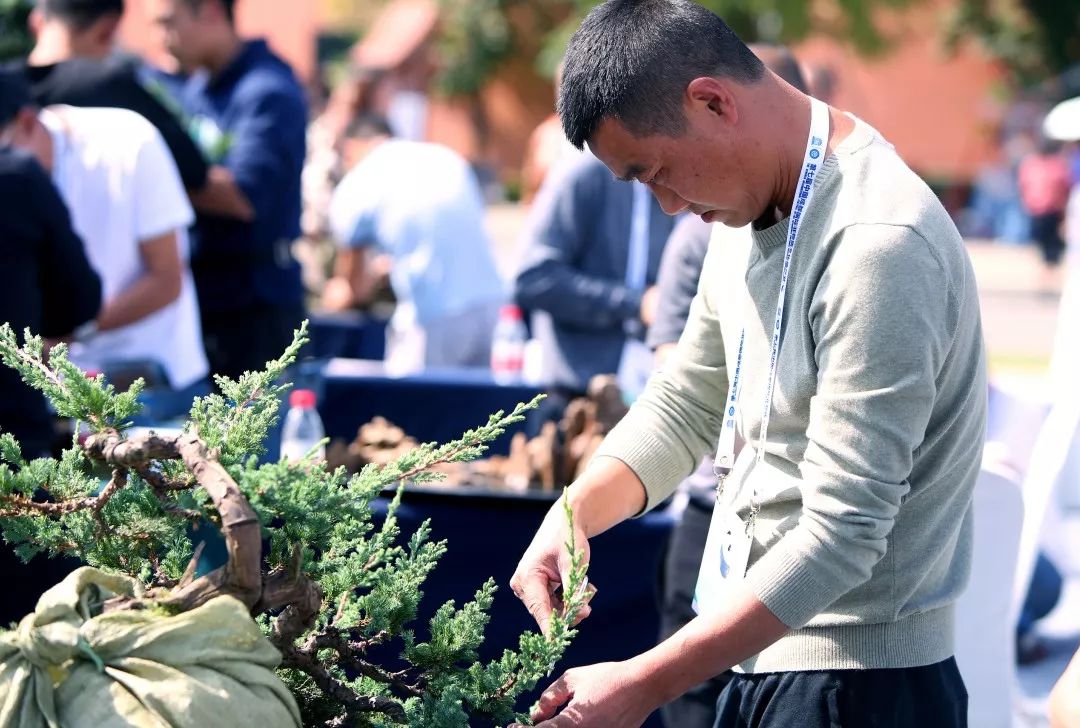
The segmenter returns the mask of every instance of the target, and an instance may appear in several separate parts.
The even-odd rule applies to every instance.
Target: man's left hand
[[[639,728],[657,707],[647,681],[626,662],[598,664],[569,670],[543,693],[531,716],[537,728]]]

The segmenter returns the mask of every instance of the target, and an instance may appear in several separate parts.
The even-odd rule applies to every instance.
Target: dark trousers
[[[241,309],[218,311],[202,311],[202,327],[204,344],[212,373],[238,379],[245,371],[260,371],[266,368],[266,362],[277,359],[291,342],[294,329],[298,328],[304,317],[303,308],[298,305],[289,307],[261,305]]]
[[[735,674],[719,698],[715,728],[963,728],[967,726],[967,693],[954,658],[943,662],[918,668],[750,674]]]
[[[1031,216],[1031,235],[1039,247],[1045,263],[1050,266],[1055,266],[1060,263],[1066,248],[1066,244],[1060,232],[1060,228],[1064,216],[1062,212],[1053,212]]]
[[[663,601],[660,614],[661,640],[667,639],[695,617],[692,605],[696,583],[712,515],[711,504],[691,499],[671,534],[664,566],[663,589]],[[730,673],[725,673],[695,687],[680,697],[662,707],[661,712],[667,728],[711,728],[715,720],[717,699],[729,679]]]
[[[1037,622],[1045,617],[1058,605],[1063,589],[1063,578],[1060,572],[1045,554],[1039,552],[1030,585],[1023,605],[1017,628],[1017,636],[1022,637],[1031,632]]]

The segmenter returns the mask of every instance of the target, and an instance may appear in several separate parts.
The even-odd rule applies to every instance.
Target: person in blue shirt
[[[151,17],[164,34],[165,45],[183,69],[192,72],[180,100],[197,140],[217,173],[234,180],[255,212],[250,223],[211,214],[200,214],[192,238],[191,265],[198,291],[206,352],[214,372],[235,378],[245,371],[260,369],[283,351],[303,316],[303,291],[300,268],[291,251],[292,242],[300,236],[301,175],[306,149],[307,107],[304,92],[289,66],[272,52],[264,41],[240,39],[234,23],[234,0],[152,0]]]
[[[400,374],[439,366],[489,366],[492,335],[506,291],[495,266],[490,239],[484,227],[484,204],[479,184],[467,161],[451,149],[437,144],[393,139],[385,118],[364,114],[353,121],[346,130],[343,151],[348,172],[334,192],[329,211],[330,227],[339,249],[336,276],[329,281],[322,301],[327,309],[338,310],[368,301],[372,292],[370,269],[365,248],[384,254],[391,262],[388,278],[398,303],[387,333],[387,369]]]

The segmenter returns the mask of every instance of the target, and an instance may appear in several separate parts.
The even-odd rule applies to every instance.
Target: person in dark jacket
[[[28,100],[28,90],[14,77],[0,74],[0,263],[5,273],[5,284],[0,287],[0,323],[8,323],[20,338],[24,329],[48,338],[64,337],[96,318],[102,301],[100,281],[89,262],[59,194],[46,173],[32,156],[9,147],[9,123]],[[11,434],[20,442],[25,460],[50,455],[56,438],[53,421],[43,396],[24,383],[16,372],[0,364],[0,433]],[[22,565],[7,543],[0,545],[0,583],[10,585],[0,603],[0,628],[33,609],[40,590],[10,587],[30,581],[48,587],[60,580],[74,566],[70,560],[44,560],[30,569]]]

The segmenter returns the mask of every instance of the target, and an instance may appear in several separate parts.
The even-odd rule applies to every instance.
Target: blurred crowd
[[[18,267],[20,285],[6,287],[0,319],[69,343],[74,361],[122,383],[140,375],[149,383],[144,417],[156,423],[181,415],[193,396],[211,390],[213,373],[235,377],[279,355],[308,311],[338,312],[392,305],[385,350],[388,371],[405,374],[429,367],[488,366],[499,317],[527,321],[531,340],[525,369],[551,391],[546,418],[583,392],[595,374],[618,373],[624,392],[633,395],[682,328],[672,310],[688,303],[709,233],[703,222],[668,216],[642,184],[616,180],[595,158],[568,145],[555,113],[539,124],[523,150],[520,197],[529,208],[512,276],[499,275],[486,218],[484,177],[458,152],[425,140],[428,94],[436,67],[424,43],[438,20],[431,3],[393,4],[376,26],[333,88],[311,92],[263,40],[242,38],[235,25],[233,0],[146,0],[159,46],[167,51],[167,68],[119,51],[116,37],[124,12],[124,0],[39,0],[29,22],[37,43],[26,58],[6,65],[0,77],[0,164],[3,174],[3,244]],[[1034,239],[1051,276],[1064,256],[1063,224],[1070,190],[1080,175],[1080,151],[1024,130],[1007,134],[1000,161],[977,179],[965,224],[971,236]],[[45,406],[5,374],[3,425],[32,443],[45,439]],[[757,48],[778,73],[828,101],[838,83],[832,69],[801,68],[786,51]],[[680,295],[659,285],[665,266],[691,276]]]
[[[1036,110],[1033,122],[1013,129],[1008,124],[1001,134],[998,159],[984,168],[974,181],[970,203],[961,220],[964,235],[1014,244],[1035,243],[1044,264],[1044,287],[1060,286],[1060,268],[1066,248],[1065,224],[1071,190],[1080,184],[1080,145],[1048,136],[1038,124],[1043,115]]]
[[[214,373],[235,378],[280,355],[308,311],[343,312],[392,301],[386,348],[387,370],[403,373],[434,367],[488,367],[499,320],[528,320],[535,378],[550,394],[530,429],[560,418],[567,403],[585,394],[594,375],[616,373],[624,395],[632,398],[677,343],[687,319],[711,235],[747,245],[741,231],[715,232],[699,218],[662,207],[643,182],[617,179],[594,157],[569,145],[554,114],[539,124],[523,153],[522,197],[529,210],[514,276],[500,276],[486,223],[485,190],[470,162],[446,146],[425,141],[423,122],[432,67],[426,55],[404,53],[387,75],[377,59],[360,59],[316,105],[288,65],[262,40],[241,38],[234,21],[234,0],[148,0],[154,27],[173,63],[163,68],[117,50],[116,34],[124,12],[123,0],[39,0],[30,20],[37,43],[28,57],[0,69],[0,249],[8,266],[0,295],[0,320],[70,346],[71,360],[120,384],[141,376],[148,384],[141,421],[158,424],[185,414],[193,397],[211,391]],[[998,162],[978,177],[964,223],[969,235],[1037,243],[1051,279],[1065,257],[1065,229],[1080,229],[1080,147],[1027,132],[1007,136]],[[670,634],[691,618],[690,599],[714,499],[710,460],[684,486],[685,512],[669,553],[664,607],[665,631]],[[55,426],[44,402],[7,370],[0,370],[0,430],[15,434],[29,457],[51,451]],[[826,101],[837,80],[832,73],[807,73],[785,48],[756,45],[753,50],[783,80]],[[721,680],[665,708],[672,725],[706,725]],[[1020,641],[1056,601],[1062,578],[1041,562],[1035,585],[1050,583],[1022,622]],[[412,18],[414,28],[431,24],[432,18]]]
[[[453,149],[424,140],[430,88],[436,67],[425,43],[438,19],[431,3],[392,4],[376,25],[334,87],[311,92],[263,40],[242,38],[235,25],[233,0],[147,0],[148,15],[169,63],[163,68],[117,49],[124,0],[39,0],[29,22],[37,43],[26,58],[6,65],[0,77],[0,164],[4,184],[3,243],[21,271],[4,293],[1,319],[68,343],[75,362],[122,383],[140,375],[149,383],[144,418],[158,423],[183,414],[192,396],[211,390],[213,373],[235,377],[278,356],[307,312],[393,307],[387,331],[386,364],[393,374],[447,366],[488,366],[499,318],[528,321],[530,341],[525,369],[552,392],[541,421],[584,392],[592,375],[615,372],[631,397],[682,329],[673,311],[688,304],[709,234],[703,222],[668,216],[642,184],[616,180],[595,158],[570,146],[554,113],[537,126],[523,151],[520,197],[529,208],[513,276],[500,276],[485,220],[486,186],[474,167]],[[1009,134],[999,163],[978,178],[965,223],[972,236],[1034,238],[1052,272],[1064,256],[1063,223],[1070,189],[1080,174],[1080,152],[1026,132]],[[34,444],[47,440],[45,406],[8,375],[0,373],[7,396],[1,424]],[[757,48],[778,73],[827,101],[838,84],[832,69],[801,67],[786,51]],[[658,286],[664,266],[690,276],[683,288]]]

